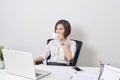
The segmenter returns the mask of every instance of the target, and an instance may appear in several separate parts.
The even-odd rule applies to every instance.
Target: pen
[[[72,79],[75,75],[77,72],[75,72],[70,78],[70,80],[72,80]]]

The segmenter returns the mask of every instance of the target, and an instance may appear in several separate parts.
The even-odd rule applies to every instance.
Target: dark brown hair
[[[71,27],[70,23],[66,20],[61,19],[61,20],[58,21],[55,25],[55,32],[56,34],[56,29],[57,25],[62,24],[65,30],[64,35],[65,39],[66,38],[70,35],[71,31]]]

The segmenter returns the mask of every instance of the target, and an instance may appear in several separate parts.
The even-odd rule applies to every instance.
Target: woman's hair
[[[55,24],[55,32],[56,34],[56,29],[57,25],[62,24],[65,30],[64,35],[65,39],[66,38],[70,35],[71,31],[71,27],[70,23],[66,20],[62,20],[64,19],[60,20]]]

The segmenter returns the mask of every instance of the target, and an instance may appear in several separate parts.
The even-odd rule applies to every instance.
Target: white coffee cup
[[[56,33],[52,33],[52,38],[54,39],[58,39],[58,34]]]

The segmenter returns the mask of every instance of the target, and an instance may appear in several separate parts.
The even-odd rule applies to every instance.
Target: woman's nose
[[[60,31],[58,30],[56,30],[56,33],[60,33]]]

